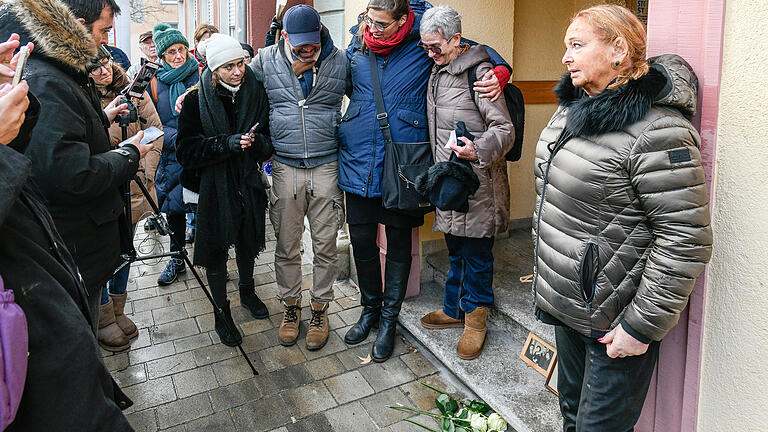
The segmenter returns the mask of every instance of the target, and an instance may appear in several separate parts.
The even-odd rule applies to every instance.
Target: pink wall
[[[675,53],[680,55],[692,65],[699,79],[699,108],[694,123],[699,129],[702,139],[702,155],[711,197],[715,158],[725,10],[725,0],[664,0],[649,2],[650,6],[648,19],[649,57],[666,53]],[[707,282],[706,277],[702,275],[698,280],[691,296],[689,306],[680,317],[680,322],[663,341],[655,379],[651,385],[641,419],[637,426],[638,431],[670,432],[675,431],[692,432],[696,429],[701,355],[702,329]]]

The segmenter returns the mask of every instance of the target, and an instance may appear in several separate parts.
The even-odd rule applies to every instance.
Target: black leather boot
[[[407,290],[407,286],[410,270],[411,262],[399,262],[393,261],[388,258],[386,262],[383,299],[380,324],[378,335],[372,349],[372,356],[374,361],[380,363],[385,361],[391,357],[394,348],[395,336],[399,313]]]
[[[242,342],[242,336],[232,318],[229,300],[227,300],[221,307],[223,314],[222,318],[218,314],[214,313],[215,319],[215,329],[220,339],[223,344],[232,347],[236,346]]]
[[[254,281],[251,281],[250,284],[239,284],[239,289],[241,305],[250,312],[253,317],[257,319],[265,319],[269,317],[269,313],[266,306],[255,293]]]
[[[344,339],[346,343],[352,345],[357,344],[365,340],[368,336],[371,329],[378,326],[381,312],[382,296],[380,259],[378,255],[372,259],[366,260],[355,260],[361,296],[361,303],[363,310],[358,321],[345,335]]]

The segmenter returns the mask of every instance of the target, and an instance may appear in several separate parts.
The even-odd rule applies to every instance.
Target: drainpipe
[[[247,10],[247,1],[243,0],[239,0],[237,7],[237,25],[236,29],[237,35],[236,37],[238,41],[247,43],[247,23],[248,19]]]

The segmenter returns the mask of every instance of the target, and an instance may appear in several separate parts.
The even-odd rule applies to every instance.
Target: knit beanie
[[[161,57],[169,47],[175,44],[180,43],[184,45],[188,48],[189,44],[187,40],[179,30],[172,28],[168,23],[159,23],[153,27],[153,41],[155,42],[157,54]]]
[[[202,42],[198,46],[198,52],[205,57],[208,65],[211,71],[215,71],[219,67],[231,61],[244,58],[244,51],[239,42],[230,36],[219,33],[215,33],[209,38]]]

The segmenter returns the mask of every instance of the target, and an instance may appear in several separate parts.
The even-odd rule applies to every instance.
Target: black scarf
[[[233,152],[230,157],[200,170],[200,198],[198,208],[198,238],[195,249],[195,264],[210,265],[210,259],[235,244],[240,252],[254,257],[265,248],[265,222],[266,192],[260,180],[259,167],[249,149],[241,153]],[[262,113],[252,105],[257,99],[255,86],[259,84],[250,68],[246,68],[245,78],[234,98],[234,106],[226,99],[232,97],[232,93],[218,85],[215,89],[212,85],[212,75],[209,69],[204,69],[199,86],[200,121],[205,136],[220,137],[246,133],[260,117]]]

